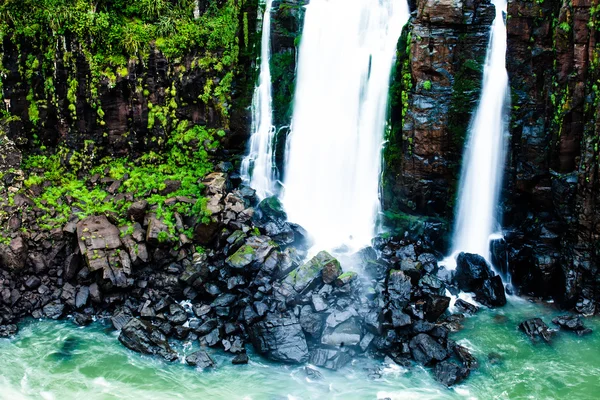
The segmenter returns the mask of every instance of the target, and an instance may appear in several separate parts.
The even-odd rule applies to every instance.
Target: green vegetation
[[[123,158],[103,160],[89,171],[88,177],[93,175],[106,176],[122,182],[116,193],[130,194],[134,198],[145,198],[151,206],[156,206],[157,217],[165,222],[173,235],[175,222],[174,213],[197,216],[199,220],[207,222],[210,214],[206,209],[206,199],[201,195],[202,185],[197,181],[213,170],[208,151],[216,149],[219,145],[218,138],[224,135],[223,131],[208,130],[200,126],[187,129],[187,124],[183,122],[172,134],[167,144],[169,149],[161,154],[150,152],[134,161]],[[91,184],[88,179],[78,179],[79,168],[76,163],[69,164],[62,161],[64,157],[60,152],[51,156],[31,156],[24,161],[24,168],[31,172],[24,184],[30,188],[35,185],[43,187],[41,194],[34,199],[36,206],[48,213],[39,218],[40,223],[50,227],[63,225],[73,212],[81,218],[89,215],[113,212],[121,217],[120,225],[126,225],[125,212],[131,201],[127,201],[127,196],[110,196],[108,192],[99,185]],[[178,181],[182,184],[176,191],[162,195],[167,180]],[[173,202],[167,205],[166,199],[182,196],[195,202]],[[67,195],[72,198],[71,204],[65,200]],[[72,155],[70,161],[77,160],[76,155]]]
[[[430,80],[427,80],[423,82],[423,88],[426,90],[431,90],[432,84]]]
[[[2,106],[0,113],[0,121],[23,121],[23,145],[26,149],[22,167],[25,174],[24,189],[36,194],[32,198],[40,211],[35,222],[41,229],[50,229],[62,226],[72,214],[81,218],[94,214],[106,214],[118,219],[121,226],[131,225],[125,217],[132,200],[146,199],[154,213],[169,227],[169,235],[158,240],[168,240],[175,232],[175,213],[191,216],[208,223],[209,215],[199,181],[213,169],[213,157],[228,129],[231,107],[246,108],[247,89],[252,86],[253,75],[242,68],[239,57],[254,57],[255,30],[249,23],[248,10],[256,9],[256,0],[202,1],[200,13],[195,15],[196,0],[6,0],[0,3],[0,38],[6,44],[0,50],[0,61],[9,43],[18,62],[19,85],[26,88],[28,107],[24,116],[10,115]],[[120,133],[104,127],[114,118],[114,109],[103,103],[104,95],[122,81],[134,102],[148,106],[142,124],[148,131],[132,131],[132,118],[128,116],[128,129]],[[190,100],[178,92],[190,72],[203,79],[204,88],[193,104],[203,103],[216,112],[210,126],[196,125],[181,110]],[[166,87],[156,86],[161,93],[153,93],[147,82],[146,72],[147,60],[158,51],[169,61],[166,71]],[[91,179],[94,175],[122,181],[114,193],[107,193],[108,185]],[[60,136],[44,125],[50,117],[61,121]],[[115,141],[123,142],[124,156],[112,157]],[[164,192],[166,181],[178,181],[181,185],[171,193]],[[85,119],[101,135],[92,135],[77,119]],[[0,100],[7,70],[0,64]],[[54,78],[57,64],[67,74],[60,81]],[[14,193],[10,193],[0,204],[13,204]],[[191,238],[191,229],[182,232]]]

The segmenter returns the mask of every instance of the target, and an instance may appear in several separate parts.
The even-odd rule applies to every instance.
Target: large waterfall
[[[353,248],[369,244],[374,234],[379,205],[379,181],[381,166],[381,152],[386,119],[389,82],[398,40],[410,13],[405,0],[312,0],[307,7],[299,56],[298,74],[291,134],[288,140],[283,200],[289,219],[303,226],[313,237],[317,246],[329,249],[344,245]]]
[[[270,44],[272,0],[266,0],[266,4],[263,21],[261,44],[261,57],[259,83],[254,92],[252,106],[252,132],[249,152],[242,162],[241,171],[242,179],[254,189],[261,200],[274,194],[275,190],[274,183],[276,179],[273,163],[273,142],[275,131],[272,120],[272,88],[270,68]]]
[[[506,12],[506,1],[497,0],[492,2],[496,8],[496,15],[492,28],[484,72],[482,93],[476,113],[469,129],[469,137],[464,156],[460,185],[458,212],[453,239],[453,255],[456,256],[458,252],[476,253],[491,261],[489,248],[490,244],[490,237],[500,229],[498,205],[506,153],[508,90],[508,78],[505,59],[506,55],[507,37],[503,12]]]

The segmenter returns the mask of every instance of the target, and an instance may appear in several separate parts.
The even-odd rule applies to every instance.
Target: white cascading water
[[[260,200],[275,194],[275,184],[276,180],[273,155],[274,149],[273,143],[275,131],[272,119],[272,88],[270,66],[270,41],[272,0],[266,0],[266,4],[263,21],[261,44],[261,57],[259,83],[254,92],[252,106],[252,134],[250,140],[250,146],[248,154],[242,162],[241,171],[242,180],[254,189]]]
[[[353,249],[369,244],[374,235],[379,205],[379,181],[381,169],[381,153],[387,112],[390,75],[395,58],[397,43],[404,25],[410,16],[406,0],[311,0],[306,10],[299,60],[292,126],[287,148],[283,201],[289,219],[303,226],[312,236],[316,248],[331,249],[344,245]]]
[[[491,29],[491,35],[484,69],[482,93],[476,113],[469,129],[469,138],[464,154],[460,185],[458,212],[454,231],[452,255],[446,264],[451,267],[455,265],[454,260],[459,252],[477,253],[491,263],[490,248],[490,238],[501,229],[499,218],[498,205],[506,154],[508,90],[508,76],[505,62],[507,42],[506,28],[503,14],[506,10],[506,0],[495,0],[496,16]]]

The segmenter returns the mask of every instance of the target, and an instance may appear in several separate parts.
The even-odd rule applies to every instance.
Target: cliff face
[[[437,1],[419,0],[399,47],[395,80],[392,92],[391,130],[388,136],[389,144],[386,149],[384,179],[384,203],[387,208],[410,214],[447,217],[452,214],[454,197],[466,129],[479,95],[481,78],[489,35],[489,27],[494,17],[494,8],[487,1]]]
[[[582,310],[591,311],[593,300],[598,301],[599,189],[598,185],[599,93],[598,7],[596,2],[526,1],[514,0],[509,2],[507,19],[508,41],[507,65],[511,86],[511,102],[510,147],[503,196],[504,224],[507,234],[510,268],[514,283],[522,293],[555,297]],[[393,83],[391,125],[385,155],[383,198],[389,219],[393,223],[441,217],[451,222],[466,130],[479,95],[482,67],[487,45],[490,24],[493,18],[493,6],[486,2],[477,3],[417,1],[405,35],[399,45],[396,75]]]
[[[508,12],[508,66],[512,92],[511,157],[508,182],[506,224],[515,230],[508,238],[514,255],[513,274],[523,290],[539,294],[552,294],[561,296],[570,306],[578,302],[580,310],[584,308],[584,300],[598,300],[598,192],[598,77],[598,23],[597,2],[583,1],[564,2],[558,1],[542,2],[510,1]]]
[[[222,1],[219,9],[208,2],[200,2],[200,23],[211,23],[205,36],[184,42],[170,43],[179,41],[184,29],[194,22],[191,13],[176,27],[181,32],[158,33],[163,19],[156,23],[157,29],[147,21],[142,25],[131,22],[123,23],[123,35],[136,28],[130,42],[124,36],[122,53],[109,47],[96,49],[97,36],[42,25],[35,32],[20,32],[16,26],[4,36],[1,44],[2,90],[5,112],[11,118],[7,134],[18,146],[29,154],[50,154],[60,148],[66,149],[68,160],[75,154],[91,166],[105,156],[135,158],[151,151],[164,151],[169,134],[181,122],[224,130],[229,134],[222,141],[227,148],[235,148],[243,144],[249,123],[247,109],[255,77],[257,1]],[[98,8],[93,24],[99,24],[105,14]],[[220,18],[226,19],[226,24],[218,22]],[[220,38],[210,37],[211,31]]]

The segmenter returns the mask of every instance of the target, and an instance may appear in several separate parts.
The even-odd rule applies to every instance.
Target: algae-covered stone
[[[238,249],[235,253],[226,259],[226,263],[232,268],[236,269],[240,269],[244,268],[253,262],[255,257],[255,249],[249,245],[244,245]]]
[[[356,279],[357,279],[358,275],[356,272],[349,271],[339,275],[336,281],[336,285],[338,286],[342,286],[350,283]]]
[[[341,268],[338,260],[325,251],[322,251],[309,261],[291,272],[285,279],[285,282],[291,285],[299,293],[312,289],[321,281],[322,273],[325,268],[329,270],[339,270],[341,274]]]

